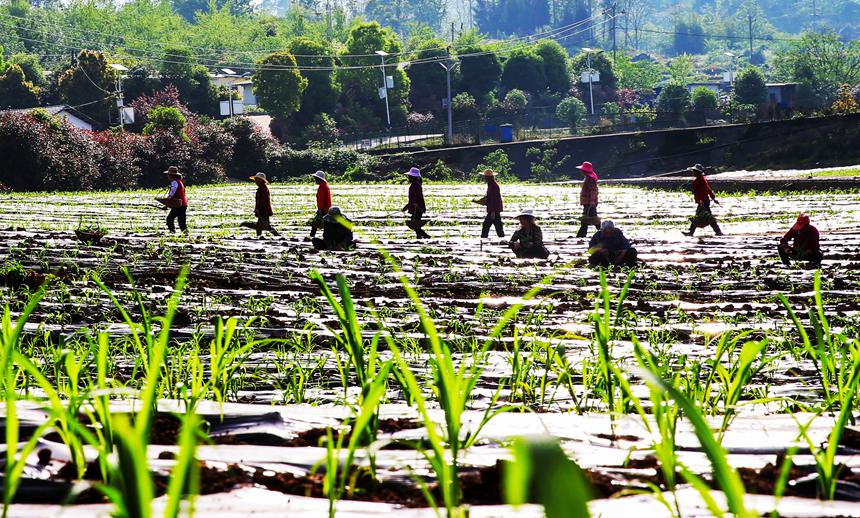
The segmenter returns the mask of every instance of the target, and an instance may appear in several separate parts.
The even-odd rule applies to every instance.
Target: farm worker
[[[485,196],[474,202],[486,206],[486,215],[483,224],[481,238],[488,238],[490,227],[494,226],[498,237],[504,237],[503,225],[501,217],[501,213],[503,209],[503,201],[500,192],[500,188],[495,178],[497,173],[491,169],[487,169],[481,173],[487,184],[487,192]]]
[[[550,255],[543,243],[542,230],[535,224],[535,216],[532,210],[528,209],[518,213],[517,218],[520,224],[520,228],[513,233],[510,242],[510,246],[518,258],[532,258],[545,259]]]
[[[328,212],[323,218],[323,239],[313,238],[312,240],[314,248],[321,250],[349,250],[354,248],[352,226],[352,222],[342,214],[338,207],[331,207]]]
[[[168,228],[171,233],[175,232],[174,222],[178,219],[178,224],[180,229],[183,233],[187,233],[186,217],[188,205],[185,186],[183,180],[183,176],[176,166],[171,166],[164,173],[170,182],[169,189],[166,199],[170,201],[170,210],[167,216],[166,223]]]
[[[273,214],[273,210],[269,185],[267,178],[265,173],[259,172],[257,174],[248,178],[257,184],[257,189],[255,199],[255,208],[254,213],[257,218],[257,223],[249,222],[243,223],[242,226],[255,229],[258,237],[262,237],[264,231],[268,231],[277,237],[279,234],[271,225],[270,219]]]
[[[311,224],[311,232],[310,237],[314,238],[318,229],[324,226],[324,218],[332,207],[331,192],[328,184],[322,171],[317,171],[310,176],[314,179],[318,187],[316,195],[316,201],[317,211]]]
[[[419,168],[413,167],[406,173],[405,173],[410,182],[408,197],[408,203],[404,206],[403,211],[408,211],[410,215],[410,220],[406,223],[410,229],[414,230],[418,239],[424,239],[430,237],[422,228],[426,221],[422,221],[422,216],[426,211],[426,207],[423,193],[422,178]]]
[[[576,168],[582,172],[584,180],[580,195],[580,204],[583,208],[580,228],[576,237],[586,237],[588,227],[592,224],[599,230],[600,220],[597,214],[598,196],[598,177],[591,162],[586,161]]]
[[[696,228],[703,228],[706,226],[711,226],[717,236],[724,235],[711,212],[710,203],[712,201],[719,204],[705,176],[705,168],[700,164],[696,164],[687,170],[694,174],[695,178],[693,182],[693,187],[694,199],[697,205],[695,216],[693,217],[689,231],[682,234],[693,237]]]
[[[623,234],[621,230],[615,227],[612,221],[606,220],[601,223],[599,231],[591,238],[589,246],[589,264],[593,266],[608,266],[612,265],[625,266],[635,266],[637,262],[637,252]]]
[[[779,255],[782,261],[786,266],[790,266],[790,260],[807,261],[813,265],[820,266],[823,259],[823,254],[820,248],[819,237],[819,232],[815,227],[811,225],[809,216],[805,213],[801,213],[792,227],[781,239],[778,248]],[[789,241],[794,242],[789,245]]]

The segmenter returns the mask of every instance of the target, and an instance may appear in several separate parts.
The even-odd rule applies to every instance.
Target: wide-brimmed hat
[[[489,168],[478,174],[487,177],[492,177],[497,176],[497,173],[491,169],[490,170]]]
[[[587,173],[594,173],[594,171],[593,166],[591,162],[586,161],[581,164],[581,165],[575,167],[578,169]]]
[[[258,180],[262,180],[263,182],[268,183],[267,177],[265,173],[259,172],[255,175],[249,177],[249,179],[254,181]]]
[[[163,174],[168,175],[179,176],[180,178],[183,176],[176,166],[169,166],[167,170],[162,173]]]
[[[699,174],[703,174],[705,173],[705,169],[703,165],[701,164],[696,164],[691,167],[688,170],[695,173]]]
[[[600,229],[602,230],[613,229],[615,228],[614,223],[610,220],[605,220],[601,222]]]
[[[404,174],[410,177],[422,178],[421,177],[421,173],[419,169],[415,167],[412,167],[409,171]]]
[[[325,181],[325,175],[323,171],[317,171],[309,176],[316,178]]]
[[[527,217],[535,218],[534,210],[530,209],[525,209],[520,211],[520,213],[516,215],[516,218]]]

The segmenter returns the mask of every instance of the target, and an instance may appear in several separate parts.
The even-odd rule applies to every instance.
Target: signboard
[[[123,124],[133,124],[135,121],[135,115],[133,107],[124,107],[122,110],[122,114]]]
[[[596,82],[600,82],[600,76],[599,72],[595,71],[590,74],[587,70],[581,74],[581,82],[583,83]]]
[[[225,116],[231,115],[230,110],[230,106],[229,101],[219,101],[220,115]],[[242,101],[237,100],[233,100],[233,114],[242,114],[244,111],[244,105]]]
[[[393,89],[394,87],[394,80],[393,76],[386,76],[386,87],[390,89]]]
[[[387,89],[383,87],[380,87],[378,90],[378,94],[380,99],[385,99],[387,96]]]

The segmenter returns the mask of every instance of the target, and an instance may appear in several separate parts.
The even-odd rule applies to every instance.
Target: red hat
[[[798,231],[804,228],[810,224],[810,218],[808,214],[801,212],[798,216],[796,221],[792,227],[792,230]]]
[[[581,164],[582,165],[575,167],[578,169],[583,171],[587,173],[594,173],[594,171],[593,166],[591,162],[586,161]]]

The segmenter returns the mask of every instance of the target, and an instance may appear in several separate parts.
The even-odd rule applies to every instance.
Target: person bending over
[[[786,266],[790,266],[792,260],[805,261],[815,266],[820,266],[823,259],[823,254],[820,248],[819,232],[815,227],[811,225],[809,216],[805,213],[801,213],[794,224],[788,232],[782,237],[778,246],[778,252],[781,260]]]
[[[510,246],[518,258],[530,258],[545,259],[549,256],[549,252],[544,246],[541,228],[536,225],[533,210],[523,210],[517,217],[521,227],[513,233],[510,242]]]
[[[589,263],[593,266],[608,266],[612,265],[621,266],[635,266],[637,263],[637,252],[623,234],[621,230],[615,227],[612,221],[606,220],[601,223],[601,229],[591,238],[589,246]]]
[[[338,207],[331,207],[326,215],[323,219],[323,238],[312,238],[312,242],[315,249],[320,250],[333,250],[337,251],[350,250],[355,248],[352,229],[352,222],[342,214]]]

